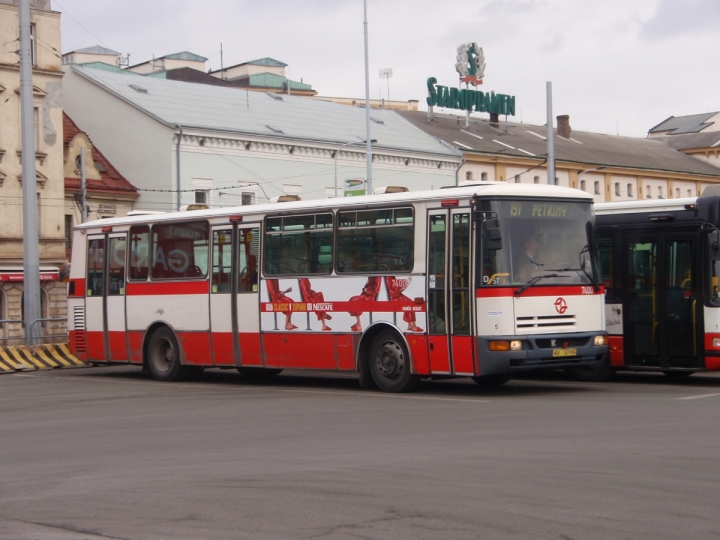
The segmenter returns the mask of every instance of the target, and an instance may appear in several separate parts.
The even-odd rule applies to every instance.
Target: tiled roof
[[[569,140],[556,135],[554,142],[556,160],[596,167],[614,167],[656,171],[675,172],[720,177],[720,169],[676,150],[665,141],[669,138],[634,138],[573,130]],[[468,154],[472,153],[509,156],[520,158],[536,157],[544,160],[547,153],[545,126],[501,121],[496,129],[487,120],[471,119],[470,128],[465,128],[465,117],[436,114],[434,120],[428,123],[427,112],[397,111],[400,115],[428,133]]]
[[[713,123],[706,122],[719,113],[717,112],[711,112],[709,113],[698,114],[676,117],[672,116],[650,129],[648,133],[666,132],[670,135],[674,135],[688,133],[696,133],[701,131]]]
[[[119,193],[135,197],[139,196],[135,187],[124,177],[117,170],[97,148],[93,143],[92,150],[92,160],[101,173],[101,180],[87,179],[87,190],[93,192]],[[77,134],[82,132],[70,117],[65,113],[63,113],[63,140],[66,145],[70,143]],[[65,189],[71,191],[80,191],[81,179],[73,177],[64,178]]]
[[[166,125],[249,134],[336,144],[364,140],[366,132],[364,109],[295,96],[271,95],[264,92],[243,92],[236,89],[147,77],[140,81],[130,80],[125,75],[73,66],[71,70]],[[391,110],[372,110],[372,117],[378,121],[371,124],[371,137],[378,140],[377,147],[446,156],[454,161],[459,154],[420,130]],[[269,125],[282,131],[269,130]]]

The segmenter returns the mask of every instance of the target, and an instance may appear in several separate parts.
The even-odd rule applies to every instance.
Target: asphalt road
[[[298,538],[359,539],[605,539],[718,538],[720,531],[720,375],[698,375],[674,384],[661,375],[621,375],[614,383],[580,384],[562,376],[512,381],[500,390],[483,390],[466,380],[425,382],[414,394],[390,395],[359,388],[355,380],[343,375],[285,373],[265,385],[250,384],[235,372],[208,370],[200,381],[174,384],[158,383],[135,368],[111,367],[0,375],[0,538],[13,540]]]

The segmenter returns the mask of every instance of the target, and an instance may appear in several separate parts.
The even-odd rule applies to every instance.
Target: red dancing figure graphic
[[[305,278],[300,278],[299,283],[302,297],[305,302],[312,303],[323,303],[325,302],[323,293],[315,291],[311,288],[311,283],[309,279]],[[328,331],[333,330],[326,324],[326,320],[331,320],[331,316],[326,313],[328,312],[317,310],[315,313],[322,326],[322,331]]]
[[[280,291],[278,279],[266,279],[267,288],[271,303],[285,303],[292,304],[294,300],[284,295],[292,291],[291,287],[284,291]],[[297,329],[297,326],[293,325],[291,321],[292,315],[292,311],[283,311],[283,313],[286,317],[285,330],[292,330]]]
[[[389,300],[395,302],[412,303],[411,299],[402,293],[408,288],[411,282],[411,278],[403,279],[397,279],[391,276],[385,277],[385,281],[388,292]],[[423,332],[423,329],[417,326],[416,321],[415,313],[411,311],[403,311],[403,319],[408,325],[408,330],[414,332]]]
[[[360,302],[375,301],[380,290],[382,281],[381,282],[381,277],[369,277],[360,295],[353,296],[348,300],[351,302]],[[359,311],[357,312],[349,312],[350,315],[356,317],[356,324],[351,326],[351,331],[362,331],[360,316],[364,313]]]

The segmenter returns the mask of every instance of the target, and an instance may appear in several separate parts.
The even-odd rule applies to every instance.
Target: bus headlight
[[[594,345],[597,346],[603,346],[607,344],[607,337],[604,335],[596,335],[594,339]]]
[[[492,351],[517,351],[522,350],[522,341],[518,340],[511,341],[489,341],[489,349]]]

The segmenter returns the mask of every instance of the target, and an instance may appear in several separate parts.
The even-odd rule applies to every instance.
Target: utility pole
[[[553,116],[552,107],[552,82],[548,81],[546,84],[547,98],[547,153],[548,157],[547,164],[547,173],[548,177],[547,182],[550,185],[555,185],[555,179],[556,175],[555,170],[554,141]]]
[[[364,40],[365,62],[365,89],[366,97],[365,101],[366,117],[366,165],[367,169],[366,176],[366,193],[372,194],[372,153],[370,127],[370,108],[369,85],[369,70],[368,47],[368,34],[367,11],[367,0],[364,0]]]
[[[21,138],[22,163],[23,229],[23,270],[24,276],[23,301],[26,345],[33,345],[32,332],[35,320],[40,319],[40,289],[38,219],[35,160],[36,156],[32,85],[32,68],[29,0],[19,0],[18,6],[19,22],[20,56]]]

